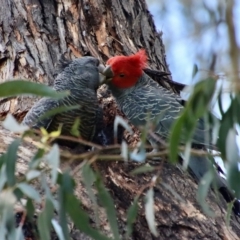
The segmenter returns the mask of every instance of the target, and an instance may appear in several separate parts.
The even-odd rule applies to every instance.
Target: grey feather
[[[62,134],[69,135],[73,124],[77,118],[80,118],[79,132],[84,139],[91,141],[96,133],[97,127],[95,126],[101,126],[102,116],[102,109],[99,107],[97,98],[96,91],[100,84],[98,68],[99,60],[92,57],[84,57],[70,61],[66,61],[62,63],[60,68],[61,70],[55,79],[53,88],[57,91],[61,91],[70,90],[70,95],[60,100],[54,100],[50,98],[43,98],[35,104],[25,117],[22,123],[36,128],[43,127],[50,131],[58,129],[59,125],[62,124]],[[76,106],[78,104],[79,108],[57,114],[50,118],[39,121],[39,117],[48,111],[61,106]]]

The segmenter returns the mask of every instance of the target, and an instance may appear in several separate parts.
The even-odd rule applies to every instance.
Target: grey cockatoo
[[[98,103],[96,91],[99,86],[102,79],[99,74],[99,70],[102,66],[97,58],[87,56],[79,58],[72,61],[64,59],[60,60],[58,76],[55,79],[53,88],[57,91],[69,90],[70,94],[63,99],[57,100],[45,97],[41,99],[32,107],[23,120],[23,124],[36,128],[43,127],[49,131],[57,130],[60,124],[62,125],[62,135],[71,135],[71,129],[77,117],[80,121],[79,130],[81,137],[88,141],[92,141],[101,129],[102,119],[103,118],[102,109]],[[48,111],[61,106],[75,106],[79,106],[78,108],[57,114],[53,116],[42,119],[38,119]]]

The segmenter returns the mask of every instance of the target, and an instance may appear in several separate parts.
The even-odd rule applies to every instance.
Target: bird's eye
[[[120,72],[119,77],[123,78],[125,76],[122,72],[121,74]]]

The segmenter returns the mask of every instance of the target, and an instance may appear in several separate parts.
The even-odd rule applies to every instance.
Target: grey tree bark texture
[[[31,81],[44,83],[49,85],[53,84],[55,65],[62,54],[66,54],[71,58],[89,55],[97,57],[104,63],[110,56],[121,54],[127,55],[135,52],[141,48],[146,48],[149,58],[149,67],[156,70],[169,72],[163,43],[161,38],[162,34],[157,32],[144,0],[11,0],[1,1],[0,16],[0,83],[12,79],[27,79]],[[216,218],[211,218],[204,214],[196,200],[197,184],[191,176],[162,159],[159,169],[152,173],[147,173],[136,176],[130,175],[130,171],[140,165],[136,163],[108,162],[99,162],[94,166],[102,173],[106,186],[113,197],[118,215],[118,221],[121,233],[124,237],[126,220],[126,211],[137,194],[150,183],[154,174],[158,174],[161,180],[154,192],[156,221],[159,237],[155,237],[149,232],[144,212],[144,194],[140,197],[138,217],[134,225],[133,234],[130,239],[138,240],[161,239],[239,239],[240,233],[240,224],[234,216],[231,217],[230,227],[228,228],[225,221],[226,213],[226,203],[211,191],[206,201],[216,214]],[[0,115],[3,119],[8,111],[20,120],[37,99],[29,96],[1,100]],[[29,141],[19,150],[18,174],[24,174],[27,164],[35,150],[33,142]],[[101,93],[100,102],[104,108],[106,121],[113,121],[115,114],[120,112],[116,109],[116,105],[111,97],[106,98]],[[79,177],[76,192],[84,207],[88,212],[94,223],[94,219],[92,211],[92,205],[81,182]],[[0,153],[5,152],[8,144],[17,136],[5,130],[0,126]],[[155,78],[160,84],[178,93],[181,85],[171,84],[171,74],[163,81],[159,81],[158,77]],[[103,212],[100,216],[102,229],[106,234],[110,235],[109,227]],[[86,237],[76,232],[71,236],[75,239],[87,239]],[[173,192],[177,193],[182,200],[176,197]]]

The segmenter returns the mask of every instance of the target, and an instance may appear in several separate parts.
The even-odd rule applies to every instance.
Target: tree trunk
[[[1,82],[15,78],[44,83],[52,85],[54,78],[54,71],[55,65],[62,54],[67,54],[69,58],[91,55],[99,58],[103,63],[111,56],[121,54],[128,55],[134,53],[141,48],[146,49],[149,59],[149,68],[169,72],[163,43],[161,37],[161,33],[157,33],[151,16],[148,11],[144,0],[70,0],[63,1],[51,0],[9,0],[1,2],[0,15],[0,74]],[[226,205],[222,199],[218,202],[214,192],[210,193],[207,201],[216,214],[215,219],[204,215],[196,200],[196,193],[197,185],[191,176],[183,173],[177,168],[162,160],[159,172],[149,173],[136,176],[130,175],[130,171],[140,164],[134,163],[124,164],[120,162],[99,162],[96,167],[101,171],[105,179],[105,183],[113,197],[118,215],[118,220],[122,236],[126,232],[126,211],[140,190],[149,184],[154,174],[161,175],[161,183],[155,189],[155,215],[159,237],[155,237],[149,232],[144,212],[144,200],[145,190],[141,196],[138,216],[133,231],[132,239],[239,239],[240,227],[234,216],[231,220],[231,228],[228,228],[225,222],[226,212]],[[0,112],[2,116],[9,112],[21,118],[32,105],[36,98],[28,96],[2,100],[3,104],[0,107]],[[104,109],[107,121],[113,121],[115,114],[119,113],[114,102],[111,98],[105,99],[101,93],[100,101]],[[34,146],[27,144],[19,153],[19,168],[28,162],[31,154],[34,150]],[[83,204],[92,217],[91,206],[79,182],[77,193]],[[5,151],[7,146],[14,137],[1,128],[1,142],[6,143],[1,146],[1,153]],[[171,84],[171,75],[165,77],[165,81],[157,81],[164,86],[178,93],[182,86],[177,84]],[[182,201],[173,194],[174,190],[183,199]],[[105,220],[103,216],[101,226],[105,226]],[[165,187],[168,183],[173,191]],[[155,80],[159,80],[156,74]],[[85,239],[79,237],[73,239]]]

